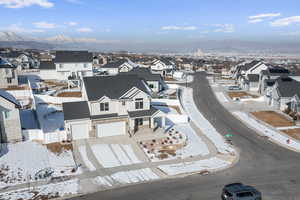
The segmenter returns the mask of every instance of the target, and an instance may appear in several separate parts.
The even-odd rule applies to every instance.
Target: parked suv
[[[234,184],[225,185],[225,188],[224,186],[222,194],[221,196],[222,200],[261,200],[262,198],[261,193],[255,189],[256,188],[250,186],[244,185],[241,183],[232,183]]]

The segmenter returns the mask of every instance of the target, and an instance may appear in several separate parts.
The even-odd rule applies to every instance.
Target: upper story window
[[[12,78],[7,78],[7,83],[10,84],[12,83]]]
[[[122,101],[122,106],[125,106],[126,105],[126,101]]]
[[[3,114],[5,119],[9,119],[10,115],[10,111],[4,111]]]
[[[62,69],[63,68],[63,64],[59,64],[59,68]]]
[[[144,105],[143,103],[143,99],[142,98],[139,98],[135,99],[135,109],[143,109]]]
[[[88,67],[87,63],[84,63],[83,67],[84,65],[84,68],[86,68]]]
[[[105,103],[100,103],[100,111],[109,111],[109,103],[107,102]]]

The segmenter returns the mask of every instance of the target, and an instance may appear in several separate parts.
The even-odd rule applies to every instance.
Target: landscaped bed
[[[263,121],[272,126],[277,127],[282,127],[295,126],[295,124],[294,122],[287,119],[287,118],[280,114],[276,112],[272,111],[260,111],[258,112],[252,112],[251,114],[255,116],[258,119]]]
[[[82,97],[82,93],[80,91],[76,92],[72,91],[74,92],[63,92],[58,94],[57,97]]]
[[[246,92],[228,92],[228,96],[232,99],[238,98],[242,99],[249,98],[259,98],[259,96],[250,94]]]
[[[291,137],[295,139],[300,140],[300,128],[296,128],[294,129],[290,129],[282,130],[282,132],[283,132]]]

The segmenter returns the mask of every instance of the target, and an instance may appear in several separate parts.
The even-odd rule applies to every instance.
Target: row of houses
[[[292,112],[292,113],[300,116],[300,103],[299,99],[300,95],[300,76],[292,73],[287,69],[282,67],[275,67],[265,63],[262,61],[247,61],[249,62],[244,62],[237,65],[232,68],[231,71],[232,76],[240,86],[242,89],[257,93],[264,96],[269,105],[273,107],[282,111]]]

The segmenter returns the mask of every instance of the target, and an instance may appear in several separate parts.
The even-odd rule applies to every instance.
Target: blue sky
[[[274,41],[299,40],[300,36],[300,1],[298,0],[221,0],[216,1],[210,0],[186,0],[184,1],[174,0],[64,0],[0,0],[0,30],[15,31],[20,34],[42,37],[46,38],[61,34],[73,37],[86,38],[93,38],[103,41],[129,41],[139,43],[155,41],[158,42],[181,42],[202,40],[209,39],[237,39],[241,40]]]

